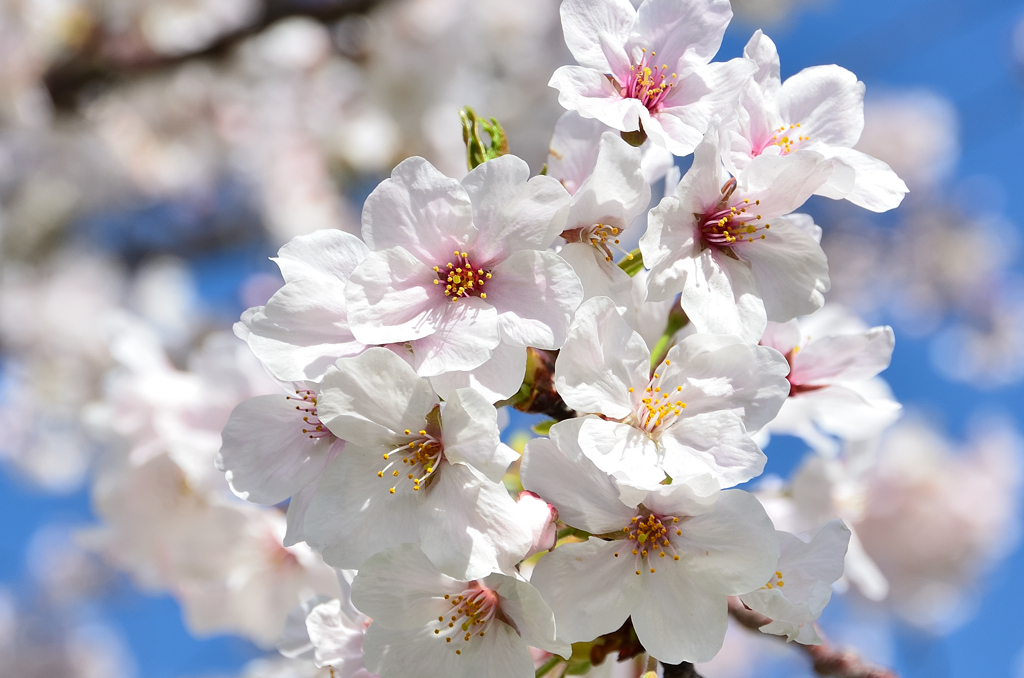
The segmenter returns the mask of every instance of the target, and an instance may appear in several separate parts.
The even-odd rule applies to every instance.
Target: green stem
[[[639,249],[635,249],[619,262],[618,266],[631,277],[635,276],[644,266],[643,258]]]
[[[665,358],[670,348],[670,343],[675,334],[684,327],[689,321],[687,317],[680,307],[676,305],[669,314],[665,330],[654,347],[651,353],[651,369],[654,370]]]
[[[553,655],[549,660],[536,670],[535,674],[535,678],[540,678],[548,673],[562,662],[561,656]]]

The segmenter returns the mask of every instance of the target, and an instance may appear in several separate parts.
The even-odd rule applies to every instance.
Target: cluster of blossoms
[[[217,462],[237,496],[262,505],[288,501],[288,544],[304,541],[342,573],[343,597],[312,600],[301,612],[289,651],[352,676],[533,675],[535,655],[549,668],[573,656],[572,643],[600,644],[628,624],[647,655],[665,664],[709,661],[723,645],[730,596],[773,620],[761,630],[804,643],[821,642],[813,626],[841,575],[851,532],[835,519],[795,534],[779,531],[756,496],[733,488],[760,475],[767,460],[758,443],[773,429],[812,437],[827,455],[829,434],[869,435],[894,420],[898,407],[875,379],[894,350],[891,329],[862,327],[840,309],[820,313],[830,283],[818,225],[796,211],[814,193],[881,212],[898,205],[907,188],[884,163],[852,149],[863,127],[863,84],[840,66],[811,67],[782,83],[774,44],[758,31],[740,59],[712,63],[731,15],[728,0],[645,0],[636,10],[627,0],[565,0],[560,8],[565,39],[579,65],[559,68],[551,79],[567,112],[556,128],[548,171],[533,177],[525,161],[496,149],[458,182],[415,156],[399,164],[365,201],[361,239],[340,231],[321,231],[291,240],[276,259],[286,283],[267,303],[246,312],[235,330],[283,389],[244,401],[230,414]],[[499,440],[499,406],[551,414],[546,436],[528,443],[521,457]],[[694,154],[691,168],[649,213],[643,235],[631,228],[650,206],[652,182],[670,173],[671,157]]]

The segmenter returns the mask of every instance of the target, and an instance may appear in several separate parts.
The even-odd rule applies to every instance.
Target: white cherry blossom
[[[785,377],[789,367],[778,351],[744,343],[735,337],[695,334],[684,338],[669,350],[664,360],[651,371],[651,355],[642,337],[628,326],[608,297],[598,297],[582,304],[556,363],[555,384],[566,404],[580,412],[602,415],[579,420],[581,444],[590,459],[602,470],[616,476],[625,486],[650,489],[670,477],[674,482],[710,473],[723,487],[750,480],[762,471],[766,458],[746,432],[762,426],[774,417],[790,389]]]
[[[783,322],[820,309],[829,286],[827,259],[805,218],[787,217],[827,180],[832,171],[832,163],[817,152],[800,150],[784,156],[761,154],[733,178],[725,171],[716,148],[717,134],[713,128],[695,152],[693,165],[680,182],[675,195],[667,197],[649,213],[648,230],[639,242],[645,265],[650,269],[647,298],[655,302],[681,293],[681,305],[697,331],[737,335],[752,343],[760,339],[768,320]]]
[[[641,495],[636,505],[623,504],[616,481],[596,467],[580,449],[577,438],[582,421],[570,420],[554,425],[552,439],[535,439],[527,445],[521,471],[524,486],[555,505],[563,522],[596,535],[586,542],[562,544],[543,557],[533,571],[532,581],[554,612],[560,639],[570,642],[587,641],[619,628],[629,617],[642,645],[653,657],[668,663],[708,661],[720,650],[727,627],[727,598],[765,583],[776,569],[780,549],[775,530],[756,498],[739,490],[718,491],[716,482],[706,475],[692,483],[663,486]]]
[[[384,678],[433,678],[437,676],[507,678],[528,678],[534,675],[534,666],[528,645],[569,657],[570,649],[567,643],[556,640],[554,618],[550,608],[532,586],[518,577],[495,574],[473,580],[460,580],[438,572],[415,544],[406,544],[378,554],[366,561],[353,582],[352,601],[374,619],[366,634],[364,646],[366,666]]]
[[[500,482],[507,467],[518,455],[500,442],[494,407],[472,389],[460,389],[442,407],[428,380],[419,376],[399,357],[384,348],[372,348],[357,357],[339,360],[337,367],[325,376],[318,406],[319,419],[337,436],[348,441],[345,450],[327,466],[305,518],[306,541],[322,552],[326,561],[337,567],[358,568],[366,558],[392,545],[417,541],[440,570],[469,579],[511,569],[534,543],[530,528],[520,519],[519,508]]]
[[[780,77],[780,63],[775,44],[758,29],[747,44],[743,55],[757,64],[758,70],[746,86],[736,115],[720,129],[724,159],[733,171],[742,170],[755,158],[763,154],[786,155],[797,150],[813,150],[834,161],[835,169],[829,180],[815,192],[836,199],[844,198],[861,207],[881,213],[898,206],[908,191],[907,186],[886,163],[853,148],[860,138],[864,125],[864,84],[851,72],[836,65],[822,65],[805,69],[783,82]]]
[[[783,324],[769,323],[760,344],[774,348],[785,356],[791,367],[789,376],[790,394],[776,418],[763,431],[797,435],[823,453],[835,453],[838,445],[829,435],[847,439],[863,440],[879,434],[899,417],[902,407],[893,398],[887,384],[876,375],[889,366],[894,346],[894,334],[889,326],[869,327],[844,307],[828,305],[813,315]]]
[[[754,591],[739,597],[750,608],[771,618],[773,622],[759,628],[760,632],[787,636],[787,640],[807,644],[822,644],[814,625],[832,596],[831,585],[843,575],[844,561],[851,533],[841,520],[831,520],[820,528],[809,542],[786,532],[778,531],[780,554],[777,570],[765,585]]]
[[[583,294],[573,268],[554,253],[546,251],[564,227],[569,196],[556,180],[544,176],[530,178],[528,165],[514,156],[503,156],[479,165],[460,182],[445,176],[420,157],[404,161],[368,197],[363,210],[363,238],[372,250],[353,272],[345,289],[349,323],[356,338],[367,344],[411,343],[414,365],[422,376],[475,369],[490,359],[499,343],[507,344],[523,355],[527,346],[550,349],[560,348],[570,319]]]
[[[559,90],[559,104],[588,118],[594,118],[622,132],[645,132],[650,139],[677,155],[688,155],[697,146],[713,118],[728,113],[754,69],[754,64],[744,58],[722,63],[709,63],[717,52],[732,14],[728,0],[644,0],[636,10],[628,0],[563,0],[560,10],[565,41],[579,65],[557,68],[549,84]]]

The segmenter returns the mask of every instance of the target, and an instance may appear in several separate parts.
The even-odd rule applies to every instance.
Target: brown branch
[[[100,27],[96,28],[79,50],[51,66],[42,79],[56,108],[61,111],[72,111],[78,106],[82,94],[92,89],[142,76],[169,70],[194,60],[222,58],[242,41],[257,34],[281,19],[297,16],[308,17],[324,23],[337,21],[349,15],[367,12],[382,0],[264,0],[262,12],[254,22],[222,35],[207,45],[194,51],[176,55],[164,55],[153,51],[140,35],[134,34],[108,34]]]
[[[823,676],[834,676],[840,678],[897,678],[897,674],[889,669],[873,666],[867,663],[854,652],[842,650],[830,644],[818,628],[817,630],[824,640],[820,646],[796,644],[811,660],[816,673]],[[748,629],[756,631],[773,620],[747,607],[736,597],[729,597],[729,612],[737,622]]]
[[[699,673],[698,674],[692,663],[687,662],[677,665],[673,665],[662,663],[663,671],[663,678],[703,678]]]

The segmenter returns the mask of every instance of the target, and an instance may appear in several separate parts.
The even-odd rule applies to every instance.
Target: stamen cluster
[[[478,296],[485,300],[487,296],[484,291],[485,281],[492,279],[492,274],[481,268],[474,268],[467,252],[453,251],[454,260],[447,263],[445,276],[443,281],[445,285],[445,296],[450,297],[454,303],[461,297]],[[438,276],[434,281],[435,286],[442,283],[441,276],[444,271],[440,266],[434,266],[433,270]]]

